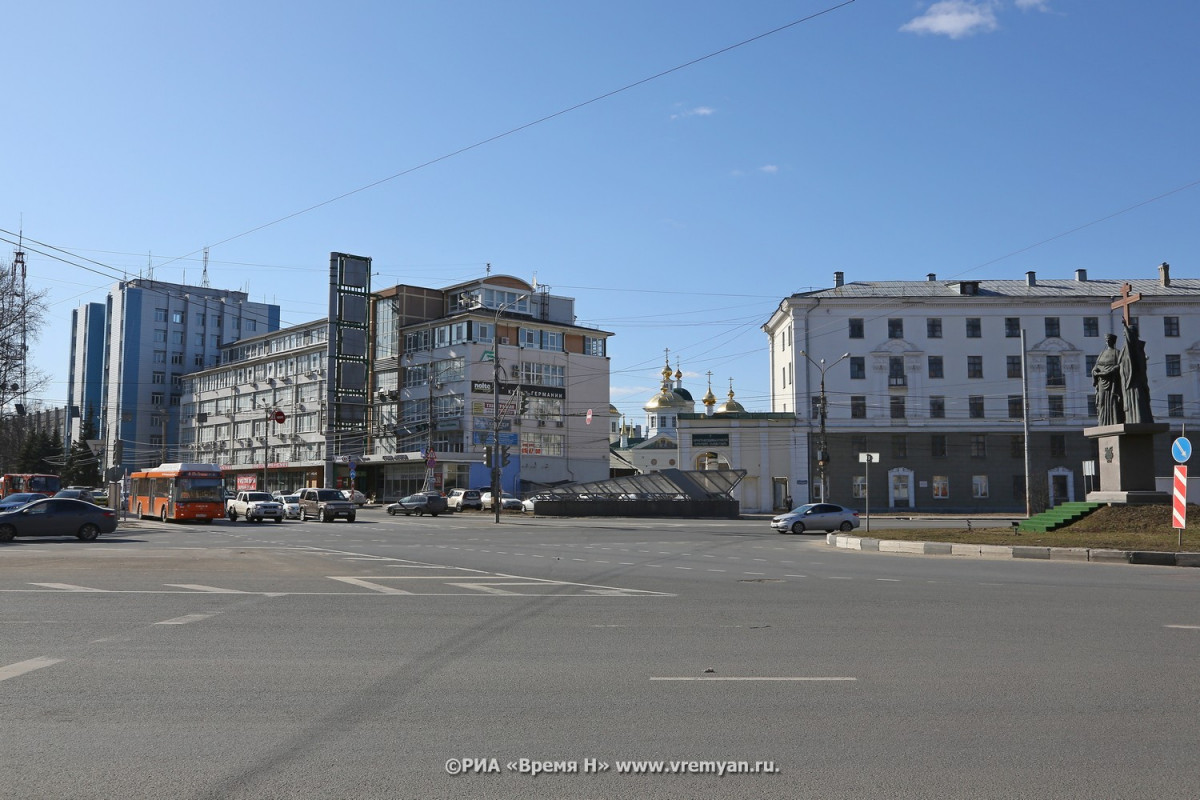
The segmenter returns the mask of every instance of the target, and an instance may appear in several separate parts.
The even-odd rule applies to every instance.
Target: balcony
[[[888,381],[889,388],[895,388],[897,387],[902,388],[907,387],[907,377],[904,375],[894,376],[889,376]]]

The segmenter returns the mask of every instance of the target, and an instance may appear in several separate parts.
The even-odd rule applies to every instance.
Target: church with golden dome
[[[712,375],[709,371],[707,390],[700,401],[705,410],[698,412],[695,398],[683,384],[684,374],[677,359],[672,371],[668,352],[664,359],[659,390],[644,403],[642,424],[629,424],[615,407],[610,407],[611,472],[613,476],[644,474],[670,469],[691,470],[746,470],[746,475],[733,491],[743,513],[774,513],[806,500],[807,489],[801,468],[806,462],[806,430],[799,427],[795,414],[748,411],[736,398],[731,378],[725,402],[719,404],[712,388]]]

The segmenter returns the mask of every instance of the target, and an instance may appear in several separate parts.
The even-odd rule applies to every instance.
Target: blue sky
[[[612,402],[639,422],[668,348],[698,398],[710,373],[718,398],[732,386],[747,410],[768,410],[770,379],[762,323],[792,292],[831,286],[835,269],[852,280],[982,278],[1070,278],[1081,267],[1093,278],[1153,277],[1164,260],[1178,278],[1196,275],[1200,166],[1197,162],[1195,33],[1200,29],[1200,3],[1178,0],[1126,3],[1089,0],[833,0],[530,2],[118,2],[16,3],[5,12],[4,126],[0,126],[0,228],[68,252],[67,259],[110,275],[137,274],[153,262],[157,279],[199,283],[202,248],[210,246],[209,281],[282,306],[284,325],[323,317],[329,251],[372,256],[377,288],[402,282],[437,287],[481,276],[486,264],[576,298],[579,323],[611,330]],[[101,298],[114,281],[43,255],[27,241],[30,284],[49,291],[50,314],[32,360],[52,377],[41,397],[52,406],[65,402],[70,309]]]

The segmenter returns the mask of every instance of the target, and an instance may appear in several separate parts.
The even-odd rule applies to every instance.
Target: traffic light
[[[830,459],[828,451],[822,448],[817,450],[816,454],[819,467],[820,466],[825,466]]]
[[[501,464],[506,467],[510,465],[509,446],[504,444],[501,448]]]
[[[485,464],[488,468],[492,468],[494,466],[493,459],[493,447],[489,445],[490,446],[485,446]]]
[[[519,413],[521,416],[525,416],[529,410],[530,396],[522,391],[519,395]]]

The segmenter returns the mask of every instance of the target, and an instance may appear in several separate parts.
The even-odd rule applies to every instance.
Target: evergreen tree
[[[96,437],[90,414],[84,421],[80,431],[80,436],[72,445],[64,466],[61,477],[64,486],[78,485],[83,486],[101,486],[100,478],[99,461],[88,446],[87,441]]]

